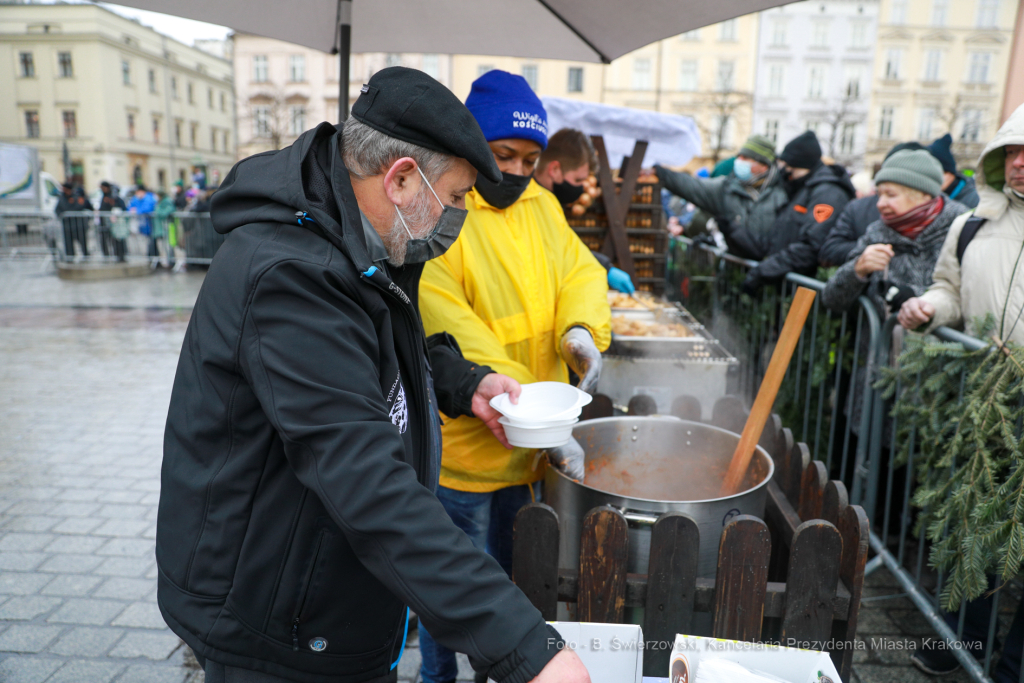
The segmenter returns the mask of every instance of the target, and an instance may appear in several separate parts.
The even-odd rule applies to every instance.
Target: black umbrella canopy
[[[790,0],[353,0],[121,0],[118,4],[226,26],[235,30],[294,43],[327,52],[344,48],[339,27],[351,8],[351,52],[407,52],[469,54],[559,59],[586,62],[607,62],[652,42],[748,13],[787,4]]]

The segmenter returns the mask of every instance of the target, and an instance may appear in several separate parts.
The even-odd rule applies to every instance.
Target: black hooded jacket
[[[791,186],[789,203],[780,210],[771,231],[759,234],[744,229],[732,228],[730,238],[750,258],[762,262],[749,273],[745,289],[754,289],[761,284],[779,282],[790,272],[813,276],[817,270],[820,247],[845,206],[855,195],[855,190],[844,167],[822,164],[812,169],[802,182]]]
[[[323,123],[286,149],[244,159],[232,169],[213,201],[213,225],[228,236],[211,264],[190,320],[175,379],[166,426],[156,549],[159,571],[158,605],[171,628],[203,658],[296,681],[316,683],[393,682],[407,631],[409,605],[441,644],[469,654],[475,666],[499,682],[524,683],[535,677],[556,652],[557,635],[493,559],[478,549],[450,520],[431,490],[437,485],[439,440],[428,362],[445,366],[435,373],[443,408],[459,414],[486,370],[461,359],[456,345],[435,338],[429,352],[414,298],[422,265],[389,270],[370,263],[354,195],[338,149],[336,127]]]

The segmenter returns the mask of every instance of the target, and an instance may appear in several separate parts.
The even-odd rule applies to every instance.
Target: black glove
[[[762,285],[762,280],[756,268],[750,271],[744,280],[741,286],[741,291],[751,297],[754,297],[760,289]]]
[[[879,281],[879,290],[882,297],[887,303],[891,312],[898,312],[904,303],[917,295],[913,289],[905,285],[900,285],[888,280]]]

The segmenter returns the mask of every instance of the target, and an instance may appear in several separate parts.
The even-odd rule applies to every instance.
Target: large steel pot
[[[724,525],[735,516],[746,513],[763,518],[767,493],[766,486],[774,471],[774,464],[766,451],[758,447],[740,494],[718,498],[718,491],[740,436],[716,427],[669,417],[614,417],[581,422],[574,428],[574,436],[586,451],[587,475],[583,483],[575,482],[551,466],[546,471],[544,499],[558,513],[560,528],[559,567],[573,569],[579,568],[579,544],[583,518],[594,507],[609,505],[622,510],[629,524],[629,572],[646,574],[649,557],[651,527],[662,512],[681,512],[693,518],[700,531],[699,576],[715,577],[719,542]]]

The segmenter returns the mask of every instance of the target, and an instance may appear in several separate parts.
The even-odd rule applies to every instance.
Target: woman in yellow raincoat
[[[476,80],[466,104],[480,124],[504,177],[497,185],[481,177],[466,198],[468,216],[460,236],[446,254],[427,263],[420,283],[420,308],[427,335],[446,331],[456,339],[466,358],[526,384],[541,381],[568,382],[567,364],[580,375],[583,390],[593,390],[600,372],[600,352],[610,344],[610,313],[605,270],[567,224],[559,200],[532,179],[533,170],[546,142],[546,111],[524,78],[495,69]],[[511,569],[512,521],[519,508],[536,496],[532,485],[542,478],[546,463],[536,461],[536,450],[503,448],[485,424],[476,418],[461,417],[444,421],[442,463],[438,496],[455,523],[480,547],[484,547],[508,573]],[[437,645],[421,627],[422,680],[427,683],[455,680],[457,671],[453,652]],[[551,462],[579,480],[583,478],[583,451],[574,440],[569,446],[549,451]]]

